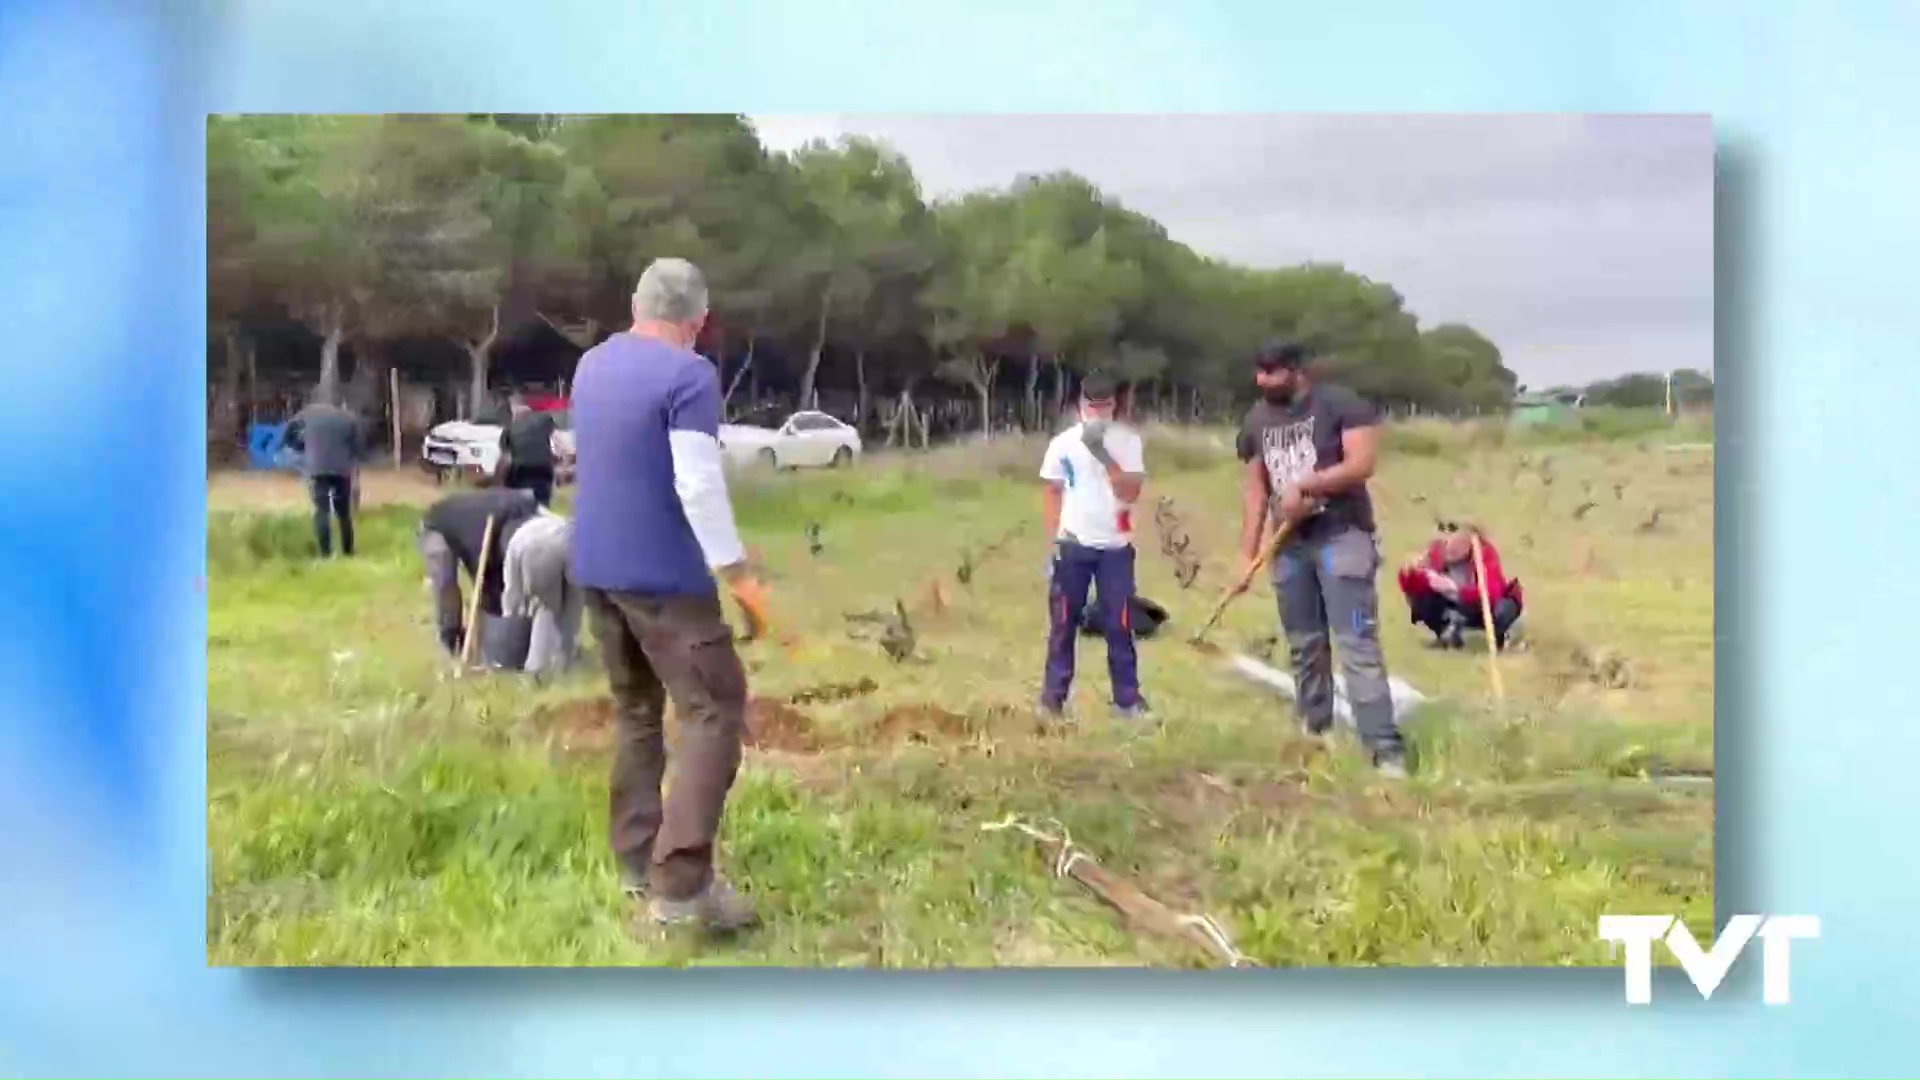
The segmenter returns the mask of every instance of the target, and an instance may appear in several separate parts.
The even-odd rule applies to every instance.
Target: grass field
[[[1081,847],[1177,909],[1211,913],[1250,957],[1270,965],[1528,965],[1614,962],[1594,933],[1600,912],[1681,912],[1697,928],[1712,924],[1712,460],[1710,427],[1592,414],[1584,431],[1511,434],[1490,427],[1404,425],[1390,432],[1376,495],[1383,522],[1382,612],[1389,668],[1438,700],[1410,724],[1421,762],[1413,780],[1381,786],[1346,740],[1320,755],[1295,736],[1288,704],[1236,680],[1183,643],[1232,569],[1236,474],[1222,433],[1157,432],[1149,444],[1149,502],[1168,495],[1205,563],[1198,584],[1183,592],[1142,514],[1141,591],[1174,611],[1175,625],[1140,650],[1143,676],[1161,723],[1141,734],[1107,719],[1104,653],[1084,641],[1071,731],[1040,734],[1032,722],[1044,631],[1035,443],[1006,441],[823,475],[742,475],[735,484],[742,529],[773,571],[778,611],[798,643],[746,645],[758,730],[728,811],[722,864],[761,906],[765,928],[724,944],[633,934],[605,842],[607,713],[598,662],[545,689],[512,677],[444,681],[411,534],[428,487],[387,476],[367,499],[356,560],[312,562],[299,489],[288,479],[213,477],[209,529],[209,958],[218,964],[437,965],[727,964],[937,966],[1190,965],[1205,957],[1134,933],[1073,883],[1059,880],[1031,840],[979,827],[1013,813],[1063,823]],[[1493,704],[1484,654],[1435,652],[1406,620],[1390,571],[1427,539],[1436,513],[1484,521],[1527,591],[1526,650],[1502,658],[1507,701]],[[917,612],[918,661],[900,665],[846,633],[845,613],[890,607],[897,596]],[[1271,590],[1263,583],[1230,611],[1213,639],[1259,653],[1277,632]],[[956,581],[962,558],[1026,527],[997,554],[975,554],[970,585]],[[807,523],[819,522],[824,551],[807,553]],[[926,584],[939,579],[948,604],[935,613]]]

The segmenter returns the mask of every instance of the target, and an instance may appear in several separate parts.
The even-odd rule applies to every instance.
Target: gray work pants
[[[1343,527],[1310,533],[1285,545],[1274,560],[1273,582],[1297,688],[1296,710],[1307,731],[1321,734],[1334,724],[1333,650],[1338,652],[1345,678],[1346,693],[1359,735],[1377,761],[1402,757],[1405,748],[1395,721],[1386,667],[1379,639],[1378,597],[1375,579],[1381,560],[1374,534],[1357,528]]]

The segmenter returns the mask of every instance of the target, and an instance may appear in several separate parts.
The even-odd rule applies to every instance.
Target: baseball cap
[[[1296,370],[1303,366],[1312,354],[1305,344],[1288,341],[1274,341],[1263,345],[1256,354],[1254,360],[1255,367],[1263,371]]]

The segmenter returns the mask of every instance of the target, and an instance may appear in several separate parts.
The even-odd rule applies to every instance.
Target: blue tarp
[[[300,456],[285,444],[286,423],[266,424],[257,422],[249,429],[248,458],[250,467],[257,469],[297,469]]]

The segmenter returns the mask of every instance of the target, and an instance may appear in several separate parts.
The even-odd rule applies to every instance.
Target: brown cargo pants
[[[747,700],[747,681],[717,595],[657,597],[585,589],[588,618],[605,662],[615,706],[615,744],[610,793],[610,840],[616,858],[630,880],[646,883],[649,893],[670,900],[688,899],[705,889],[712,878],[714,850],[726,800],[739,766]],[[664,727],[665,706],[671,697],[678,720],[670,783],[661,797],[668,766]]]

